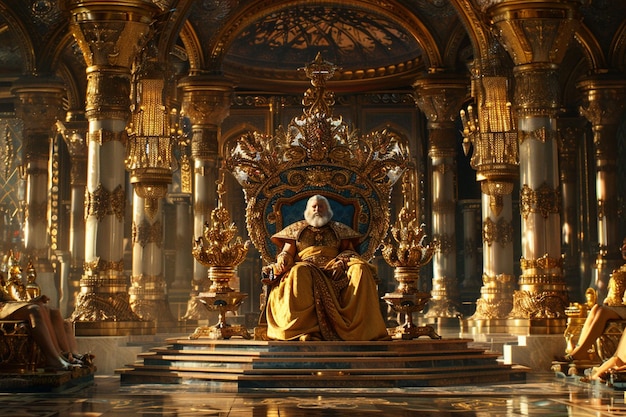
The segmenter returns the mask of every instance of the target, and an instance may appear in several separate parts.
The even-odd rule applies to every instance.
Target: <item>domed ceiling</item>
[[[270,83],[272,79],[283,82],[307,80],[305,76],[296,70],[313,60],[319,52],[327,60],[338,66],[340,70],[335,80],[341,79],[346,83],[375,78],[379,81],[414,74],[419,68],[423,52],[415,37],[399,24],[381,15],[355,8],[313,4],[296,8],[286,8],[260,16],[241,30],[226,51],[223,62],[223,69],[226,75],[234,75],[241,85],[259,86],[259,82]]]

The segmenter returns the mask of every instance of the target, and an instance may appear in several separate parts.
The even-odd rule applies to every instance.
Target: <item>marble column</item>
[[[114,335],[154,333],[154,323],[141,320],[131,309],[128,290],[129,280],[124,271],[123,257],[124,251],[124,227],[126,199],[126,169],[125,165],[127,134],[126,127],[130,117],[130,70],[137,53],[146,44],[151,24],[159,9],[152,2],[123,0],[109,3],[96,0],[66,0],[63,5],[71,14],[70,29],[82,51],[87,67],[87,78],[86,117],[89,122],[87,137],[87,177],[85,203],[85,256],[84,273],[80,282],[81,291],[76,300],[76,306],[71,318],[75,322],[76,335]]]
[[[206,222],[210,220],[211,211],[215,208],[217,199],[216,186],[219,170],[219,127],[223,121],[229,114],[233,91],[232,82],[220,77],[198,75],[184,78],[178,83],[183,95],[182,106],[182,113],[189,118],[192,126],[191,153],[194,168],[193,187],[193,239],[203,236],[203,229]],[[194,261],[192,285],[188,307],[184,319],[189,320],[207,319],[209,313],[204,306],[197,303],[194,297],[200,292],[207,291],[211,284],[208,275],[208,269]]]
[[[455,124],[462,103],[468,94],[469,80],[441,73],[435,73],[417,80],[414,84],[416,104],[424,113],[428,121],[429,137],[429,149],[432,198],[432,239],[438,241],[440,245],[433,258],[433,276],[432,295],[425,318],[456,318],[459,314],[459,291],[457,282],[455,228],[456,200],[456,159],[458,136],[458,129]]]
[[[626,78],[622,75],[617,76],[606,74],[585,79],[578,84],[578,88],[582,91],[584,100],[580,112],[591,122],[595,155],[595,174],[597,211],[596,218],[598,234],[597,239],[599,247],[595,264],[593,282],[589,285],[598,292],[598,302],[602,302],[607,294],[607,287],[611,272],[621,266],[623,262],[620,249],[624,236],[620,235],[620,226],[618,216],[618,140],[617,133],[626,105]]]
[[[83,273],[85,238],[84,205],[85,189],[87,181],[87,155],[86,136],[88,128],[88,123],[83,114],[69,114],[65,121],[59,123],[59,129],[64,138],[70,157],[70,213],[69,236],[69,249],[70,255],[67,288],[67,293],[65,299],[67,311],[73,311],[75,307],[75,301],[80,289],[80,279]]]
[[[590,283],[586,280],[581,281],[581,275],[579,266],[581,262],[581,248],[579,238],[579,221],[577,215],[579,202],[582,197],[579,193],[577,188],[580,183],[585,181],[584,177],[578,175],[579,163],[579,143],[585,139],[585,119],[581,117],[558,116],[557,125],[559,141],[559,162],[561,202],[561,240],[564,259],[564,271],[565,279],[571,299],[580,300],[584,298],[584,293]]]
[[[167,296],[167,287],[163,273],[164,268],[163,241],[164,231],[163,224],[164,220],[162,199],[157,200],[157,207],[152,208],[149,213],[145,208],[145,199],[141,197],[135,192],[133,198],[132,247],[132,266],[131,285],[129,289],[130,303],[133,311],[142,319],[156,322],[158,329],[166,329],[172,327],[175,321],[171,312]]]
[[[193,270],[192,241],[189,237],[193,230],[193,221],[191,209],[191,195],[182,193],[168,195],[168,199],[175,207],[176,223],[175,244],[176,256],[174,280],[171,285],[172,289],[183,289],[187,290],[189,285],[189,278],[193,276]]]
[[[50,306],[59,307],[59,287],[50,258],[50,240],[48,223],[49,165],[51,146],[51,135],[56,122],[63,115],[62,100],[65,91],[62,82],[53,76],[37,76],[33,75],[22,78],[13,84],[12,93],[16,98],[15,108],[17,117],[24,121],[23,136],[24,146],[22,168],[25,184],[24,219],[24,256],[31,260],[37,272],[38,283],[43,293],[50,297]]]
[[[558,76],[558,67],[581,20],[576,10],[580,3],[572,0],[546,4],[531,1],[501,2],[487,9],[501,41],[509,53],[514,63],[515,88],[513,106],[517,116],[520,170],[520,194],[522,243],[522,257],[520,263],[522,274],[519,279],[519,289],[514,294],[509,328],[512,333],[531,333],[554,334],[563,332],[566,324],[565,308],[568,304],[568,293],[563,277],[563,265],[561,253],[560,192],[558,162],[556,116],[559,109],[560,87]]]

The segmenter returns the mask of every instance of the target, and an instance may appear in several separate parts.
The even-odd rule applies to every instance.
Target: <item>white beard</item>
[[[325,216],[307,211],[305,214],[305,219],[310,226],[318,228],[326,225],[330,220],[330,216],[326,215]]]

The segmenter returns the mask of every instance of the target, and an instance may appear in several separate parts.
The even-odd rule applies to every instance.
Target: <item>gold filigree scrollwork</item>
[[[136,321],[138,318],[132,310],[128,301],[128,293],[123,292],[101,295],[93,292],[86,293],[78,293],[76,304],[76,309],[72,315],[72,321],[79,321],[93,322],[104,321]]]
[[[492,246],[493,242],[498,242],[502,248],[512,242],[513,234],[513,227],[510,222],[502,218],[499,219],[497,223],[490,218],[486,218],[483,222],[483,240],[488,246]]]
[[[180,158],[179,162],[180,170],[181,192],[184,193],[190,194],[193,192],[192,185],[193,181],[192,168],[191,162],[189,158],[185,153]]]
[[[537,292],[518,290],[514,292],[513,303],[513,310],[510,317],[526,319],[545,319],[562,318],[565,316],[564,312],[567,302],[562,292],[558,291],[539,291]]]
[[[541,257],[536,259],[527,259],[523,257],[520,260],[520,266],[523,271],[537,271],[541,272],[548,271],[555,269],[555,268],[562,269],[563,265],[563,258],[554,258],[549,256],[546,254]]]
[[[109,130],[102,129],[95,131],[87,133],[87,142],[96,142],[101,145],[111,142],[116,141],[126,145],[128,138],[128,134],[125,130],[117,132],[113,132]]]
[[[86,220],[90,216],[95,216],[100,222],[106,215],[115,215],[119,221],[123,221],[126,201],[124,191],[119,184],[113,192],[107,191],[100,183],[94,192],[86,191],[85,204],[85,216]]]
[[[489,206],[492,212],[497,216],[500,214],[503,207],[503,197],[506,195],[510,195],[514,186],[512,182],[506,181],[490,180],[481,181],[481,192],[489,196]]]
[[[527,184],[524,184],[520,193],[521,212],[525,220],[527,219],[530,213],[540,213],[544,219],[546,218],[551,214],[559,213],[560,207],[560,192],[556,189],[551,188],[545,181],[536,191],[532,190]]]
[[[154,243],[160,248],[162,244],[163,234],[163,223],[159,220],[151,224],[145,218],[138,224],[133,221],[131,231],[133,244],[138,243],[143,247],[150,243]]]
[[[102,259],[98,257],[92,261],[85,261],[83,265],[84,270],[90,272],[92,276],[97,274],[102,271],[114,271],[120,273],[124,273],[124,264],[123,260],[115,261],[107,261]]]
[[[483,286],[481,289],[481,298],[477,300],[476,310],[471,319],[496,319],[506,317],[512,309],[513,305],[511,296],[513,292],[514,276],[506,274],[501,274],[494,276],[483,274],[482,278]]]

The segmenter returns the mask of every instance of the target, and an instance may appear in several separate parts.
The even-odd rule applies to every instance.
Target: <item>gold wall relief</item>
[[[100,222],[106,215],[115,215],[119,221],[123,221],[124,219],[126,200],[124,191],[121,185],[118,185],[114,191],[110,192],[103,187],[100,183],[97,188],[93,193],[86,191],[85,202],[85,219],[91,216],[95,216]]]
[[[556,189],[551,188],[545,181],[536,191],[531,189],[527,184],[524,184],[520,193],[520,204],[522,215],[526,220],[530,213],[540,213],[543,218],[547,218],[550,214],[558,214],[560,209],[560,192]]]
[[[143,219],[139,224],[133,221],[132,226],[132,244],[139,243],[143,247],[150,243],[155,243],[159,247],[161,247],[163,239],[163,225],[161,221],[157,221],[151,225],[147,220]]]

